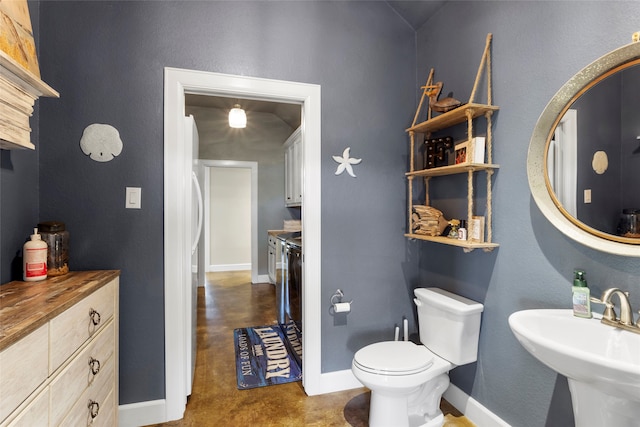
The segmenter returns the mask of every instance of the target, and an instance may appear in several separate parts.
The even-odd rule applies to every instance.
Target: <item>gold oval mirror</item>
[[[577,241],[595,249],[626,256],[640,256],[640,192],[633,188],[640,182],[638,178],[640,158],[640,49],[640,43],[633,43],[615,50],[593,62],[574,76],[556,93],[539,118],[531,138],[527,162],[527,170],[531,192],[540,210],[560,231]],[[629,182],[630,188],[624,188],[622,182]]]

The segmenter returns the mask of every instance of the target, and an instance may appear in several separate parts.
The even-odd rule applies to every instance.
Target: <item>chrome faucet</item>
[[[633,332],[640,333],[640,319],[637,324],[634,324],[633,311],[629,302],[628,293],[623,291],[618,288],[609,288],[603,292],[601,299],[592,298],[591,300],[596,303],[604,304],[605,308],[601,322],[605,324],[629,330]],[[620,303],[620,318],[618,319],[615,311],[613,302],[611,300],[614,295],[618,295]]]

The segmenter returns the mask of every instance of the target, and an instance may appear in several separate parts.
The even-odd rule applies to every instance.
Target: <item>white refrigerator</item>
[[[187,317],[185,324],[187,329],[186,334],[187,339],[186,348],[186,387],[187,395],[191,395],[195,368],[197,348],[197,290],[199,286],[204,286],[205,277],[204,254],[204,240],[202,236],[204,213],[203,199],[200,184],[203,178],[203,169],[198,161],[199,145],[199,135],[193,116],[187,116],[185,120],[185,143],[192,143],[192,149],[191,200],[191,213],[188,217],[191,223],[191,280],[185,292],[185,300]]]

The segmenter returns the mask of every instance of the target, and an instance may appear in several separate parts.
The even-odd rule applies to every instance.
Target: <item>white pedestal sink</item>
[[[574,317],[572,310],[554,309],[537,309],[515,312],[509,318],[509,324],[518,341],[537,359],[552,369],[568,378],[572,399],[576,427],[638,427],[640,423],[640,334],[622,330],[600,323],[600,317],[589,319]]]

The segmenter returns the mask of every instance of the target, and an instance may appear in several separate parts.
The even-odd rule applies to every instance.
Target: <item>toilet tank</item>
[[[413,291],[416,297],[414,301],[417,307],[420,341],[432,352],[456,365],[462,365],[476,361],[478,344],[481,315],[483,305],[469,299],[438,288],[418,288]]]

